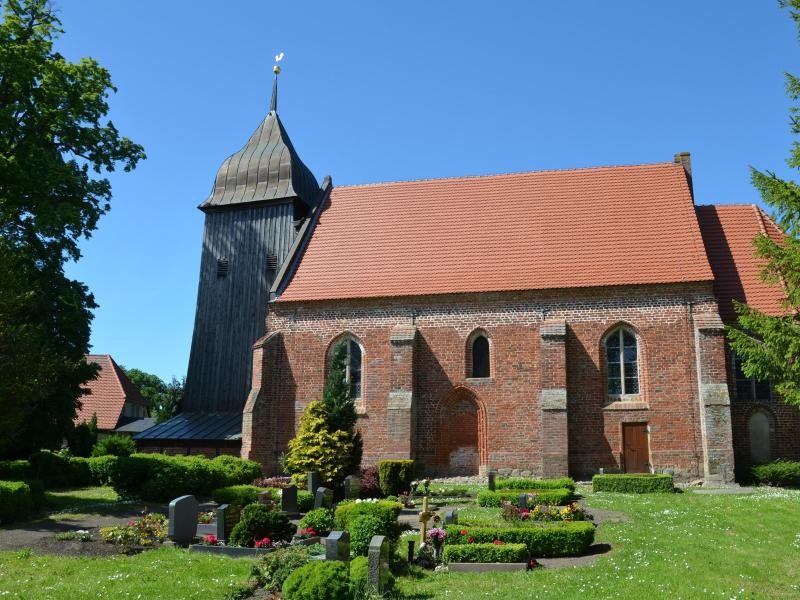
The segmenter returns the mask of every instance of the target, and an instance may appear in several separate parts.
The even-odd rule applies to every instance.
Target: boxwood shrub
[[[139,498],[150,501],[168,501],[182,495],[189,494],[208,497],[216,488],[248,483],[262,472],[258,463],[227,456],[221,456],[211,459],[201,456],[170,456],[162,454],[133,454],[127,457],[119,457],[111,469],[111,483],[119,495],[126,498]]]
[[[588,522],[562,522],[564,523],[543,524],[537,527],[483,527],[463,525],[450,525],[446,527],[447,535],[447,545],[492,543],[496,540],[508,543],[525,545],[530,556],[536,558],[578,556],[585,553],[594,540],[595,528],[593,524]]]
[[[800,461],[777,460],[770,462],[761,464],[751,467],[751,475],[754,482],[765,485],[785,487],[800,487]]]
[[[385,496],[392,495],[396,495],[410,490],[412,481],[414,478],[414,460],[384,460],[378,462],[379,480],[379,485],[382,492]]]
[[[399,539],[400,531],[397,521],[402,506],[397,502],[382,500],[377,502],[357,502],[349,501],[340,503],[335,510],[335,524],[337,529],[349,531],[351,538],[351,549],[358,554],[355,550],[353,537],[357,534],[365,536],[367,530],[372,531],[372,535],[385,535],[389,541],[390,545],[394,545]],[[368,523],[361,522],[362,517],[373,517]],[[366,539],[367,548],[371,538]]]
[[[5,460],[0,462],[0,480],[7,481],[21,481],[33,477],[33,474],[29,460]]]
[[[304,490],[298,490],[297,494],[297,498],[298,510],[301,512],[307,512],[313,509],[314,501],[314,496],[311,492]]]
[[[105,455],[107,456],[95,457],[87,459],[92,478],[92,483],[99,485],[107,485],[110,483],[113,469],[117,461],[117,456],[111,455]]]
[[[230,545],[239,546],[253,547],[255,541],[267,537],[274,543],[279,541],[286,542],[291,540],[296,531],[296,527],[291,523],[286,515],[276,510],[271,510],[267,505],[251,504],[243,509],[239,521],[232,530],[228,541]]]
[[[311,561],[297,569],[285,580],[282,589],[282,595],[287,600],[340,600],[352,597],[348,566],[342,561]]]
[[[0,481],[0,523],[5,523],[23,519],[33,511],[34,504],[30,486],[26,483],[21,481]]]
[[[280,503],[280,497],[277,490],[249,485],[239,485],[227,486],[213,490],[212,495],[213,500],[219,504],[226,504],[235,505],[243,507],[253,503],[257,503],[259,494],[266,491],[270,493],[270,498],[278,504]]]
[[[529,506],[540,504],[550,504],[563,505],[572,499],[572,493],[569,489],[558,488],[556,489],[505,490],[489,491],[491,490],[483,490],[478,493],[477,498],[478,505],[484,507],[500,507],[505,500],[516,505],[521,494],[535,494],[537,498],[528,500]]]
[[[593,492],[643,493],[670,493],[674,492],[673,476],[665,474],[654,474],[644,473],[642,474],[611,474],[595,475],[592,480]]]
[[[495,485],[496,490],[533,490],[556,489],[566,489],[574,493],[576,485],[574,480],[570,477],[566,477],[555,479],[538,479],[518,477],[510,478],[497,478]]]
[[[528,562],[528,547],[523,543],[505,543],[501,544],[489,543],[471,543],[466,544],[447,544],[444,549],[443,559],[445,563],[453,562],[476,563],[515,563]]]

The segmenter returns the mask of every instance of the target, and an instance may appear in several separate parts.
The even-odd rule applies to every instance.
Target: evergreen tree
[[[786,234],[785,239],[778,243],[762,233],[755,241],[756,254],[767,262],[761,276],[768,282],[785,287],[785,314],[781,316],[770,316],[744,304],[736,303],[739,328],[728,327],[729,342],[742,361],[742,369],[747,376],[762,379],[770,378],[776,390],[788,404],[800,405],[800,186],[793,181],[780,179],[775,173],[751,169],[752,180],[765,202],[773,209],[773,218]],[[800,79],[787,73],[787,93],[795,104],[800,98]],[[779,4],[784,8],[788,8],[796,26],[800,29],[800,0],[784,0]],[[790,110],[790,120],[793,134],[800,134],[800,106],[795,105]],[[800,142],[794,141],[788,163],[791,168],[800,169]]]
[[[355,400],[351,395],[351,387],[346,377],[347,359],[347,342],[341,342],[334,349],[328,376],[323,392],[323,399],[328,415],[328,426],[330,431],[345,431],[351,434],[353,450],[348,467],[348,473],[358,473],[363,453],[363,443],[360,432],[356,429],[357,415],[355,404]]]

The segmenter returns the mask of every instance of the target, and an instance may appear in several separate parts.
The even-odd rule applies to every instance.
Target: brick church
[[[210,196],[200,205],[205,221],[197,310],[183,414],[136,436],[141,450],[208,454],[233,453],[262,462],[267,473],[274,473],[307,403],[321,396],[333,346],[345,341],[348,354],[347,376],[357,403],[366,466],[384,458],[414,458],[419,472],[434,475],[478,474],[490,468],[526,471],[543,476],[588,476],[600,470],[671,472],[679,478],[726,482],[751,463],[779,457],[800,459],[800,412],[775,398],[768,382],[745,378],[726,344],[724,326],[735,323],[733,298],[778,315],[783,289],[761,282],[751,240],[761,232],[779,239],[782,234],[764,212],[755,205],[700,205],[693,195],[690,155],[680,152],[671,162],[335,187],[328,176],[321,185],[299,158],[277,113],[277,78],[269,112],[245,146],[222,164]]]

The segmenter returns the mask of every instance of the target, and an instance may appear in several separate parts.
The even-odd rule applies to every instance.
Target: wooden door
[[[649,448],[646,423],[623,423],[623,448],[624,470],[628,473],[645,473],[650,471],[649,454]]]

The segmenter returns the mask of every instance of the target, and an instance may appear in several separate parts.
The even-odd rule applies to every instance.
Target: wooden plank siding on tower
[[[206,217],[194,331],[186,387],[184,411],[241,411],[250,388],[253,343],[264,335],[266,309],[271,285],[277,270],[268,268],[268,257],[273,254],[281,265],[295,237],[293,202],[282,201],[278,203],[206,213]],[[227,273],[218,275],[218,262],[221,258],[227,260]]]

